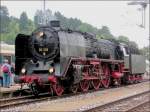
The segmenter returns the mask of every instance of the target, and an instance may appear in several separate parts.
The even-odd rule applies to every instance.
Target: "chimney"
[[[52,20],[51,22],[50,20],[50,26],[56,29],[58,29],[59,28],[60,30],[60,21],[56,20]]]

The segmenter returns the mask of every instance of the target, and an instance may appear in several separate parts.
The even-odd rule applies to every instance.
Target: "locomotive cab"
[[[120,43],[120,47],[122,52],[123,52],[123,56],[129,56],[129,50],[128,46],[122,43]]]
[[[120,46],[123,52],[124,60],[125,65],[124,63],[124,69],[130,73],[131,74],[135,74],[133,75],[138,74],[143,74],[145,71],[146,67],[145,64],[146,66],[145,61],[145,56],[144,56],[140,54],[138,49],[133,47],[133,46],[131,47],[125,44],[121,43]]]

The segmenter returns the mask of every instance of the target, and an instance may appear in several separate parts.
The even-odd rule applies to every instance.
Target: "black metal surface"
[[[15,41],[15,73],[16,75],[20,74],[20,71],[23,66],[24,62],[32,57],[28,49],[29,43],[28,45],[28,40],[30,36],[29,35],[19,34],[18,34]]]
[[[34,31],[29,40],[29,49],[33,56],[38,60],[44,60],[46,61],[54,59],[58,54],[59,52],[59,39],[57,34],[53,28],[49,27],[41,27]]]
[[[77,31],[68,30],[59,29],[61,30],[56,30],[50,26],[44,26],[46,27],[41,27],[34,31],[31,36],[28,36],[28,39],[24,40],[24,37],[20,36],[17,37],[17,41],[18,40],[16,44],[17,48],[21,47],[17,43],[24,41],[22,44],[27,47],[25,47],[21,49],[22,51],[20,52],[26,52],[31,55],[32,53],[32,58],[27,58],[23,55],[25,59],[23,60],[19,60],[21,59],[17,57],[18,50],[16,52],[16,64],[24,63],[25,64],[18,67],[17,68],[17,72],[15,73],[19,74],[23,66],[24,67],[31,70],[30,74],[34,71],[30,69],[34,69],[36,68],[42,70],[34,64],[39,63],[46,63],[44,64],[39,64],[42,65],[43,70],[48,70],[48,66],[46,67],[47,64],[51,64],[53,62],[47,62],[53,60],[54,61],[54,65],[55,67],[55,63],[60,63],[60,67],[59,65],[60,70],[61,71],[57,70],[60,76],[63,74],[64,70],[66,67],[71,56],[72,57],[82,57],[107,59],[111,58],[112,59],[117,59],[116,53],[118,53],[116,48],[118,44],[111,42],[107,40],[101,39],[100,40],[96,39],[96,36],[88,33],[84,33]],[[34,65],[30,64],[26,64],[29,63],[32,61]]]
[[[97,58],[104,59],[119,60],[123,60],[124,58],[122,50],[120,48],[119,43],[112,42],[108,40],[101,39],[97,39],[95,35],[92,34],[69,30],[68,29],[64,29],[58,28],[60,29],[53,28],[55,27],[59,27],[59,24],[56,20],[51,26],[47,26],[41,27],[34,31],[31,36],[25,35],[18,35],[16,39],[16,74],[20,74],[22,68],[24,67],[28,70],[27,73],[30,74],[34,73],[35,70],[39,72],[39,74],[42,69],[43,71],[41,72],[47,71],[47,75],[50,67],[56,67],[57,76],[62,76],[65,71],[66,66],[67,67],[69,60],[71,57],[80,58]],[[137,49],[133,47],[131,51],[131,53],[137,53]]]

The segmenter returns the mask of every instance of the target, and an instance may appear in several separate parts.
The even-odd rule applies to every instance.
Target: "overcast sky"
[[[138,9],[141,7],[137,5],[135,6],[128,5],[126,4],[130,2],[128,1],[46,1],[46,9],[50,9],[53,13],[57,11],[61,12],[64,16],[69,17],[77,18],[98,28],[100,28],[104,25],[108,26],[113,35],[116,36],[123,35],[129,37],[130,40],[134,41],[138,44],[140,48],[149,45],[148,36],[149,38],[149,6],[147,7],[146,12],[146,27],[145,29],[137,26],[141,24],[141,13]],[[26,12],[29,18],[33,20],[34,15],[37,9],[42,9],[43,11],[43,2],[41,1],[2,1],[1,4],[7,6],[10,15],[14,16],[19,18],[20,14],[24,11]]]

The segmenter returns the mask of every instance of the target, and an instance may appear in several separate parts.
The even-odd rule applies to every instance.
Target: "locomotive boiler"
[[[62,29],[59,25],[59,21],[51,21],[51,25],[41,27],[36,30],[30,35],[18,34],[15,44],[16,44],[15,54],[16,58],[16,69],[15,73],[19,75],[18,79],[19,83],[28,83],[33,93],[33,94],[37,95],[41,92],[50,90],[54,92],[58,95],[61,95],[66,89],[71,91],[75,93],[80,89],[82,91],[86,91],[90,88],[90,84],[96,90],[102,85],[107,88],[111,83],[116,84],[121,84],[122,78],[125,83],[127,79],[124,78],[124,68],[125,50],[123,46],[126,46],[119,43],[115,43],[107,40],[101,39],[97,39],[95,35],[85,32],[75,31],[68,29]],[[126,69],[128,75],[130,72],[129,65]],[[138,81],[142,77],[136,77]],[[130,58],[128,54],[128,63]]]

